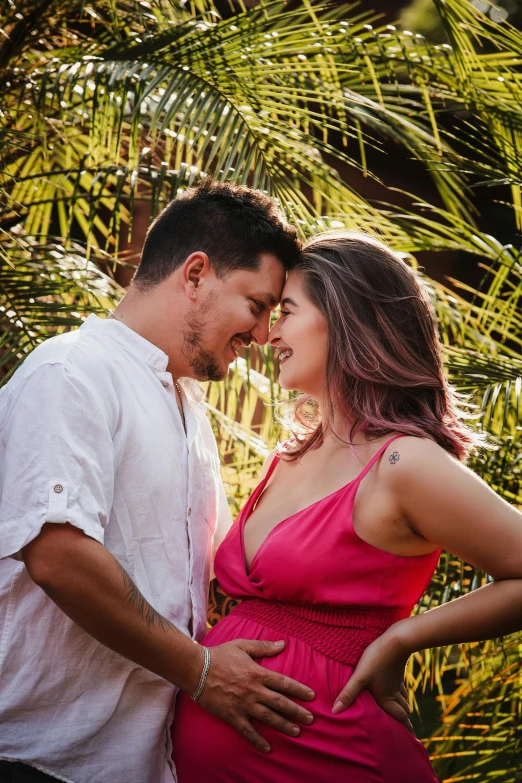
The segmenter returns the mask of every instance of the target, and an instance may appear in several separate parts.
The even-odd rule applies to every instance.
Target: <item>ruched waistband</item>
[[[386,631],[392,624],[410,615],[409,611],[401,609],[338,607],[287,603],[263,599],[251,598],[243,600],[232,612],[236,616],[245,617],[268,627],[285,636],[289,636],[298,639],[323,655],[345,665],[355,666],[366,647]]]

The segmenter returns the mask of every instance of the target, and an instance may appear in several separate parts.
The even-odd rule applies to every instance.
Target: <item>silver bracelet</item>
[[[196,691],[191,698],[194,702],[198,701],[203,691],[205,685],[209,670],[210,666],[210,650],[208,647],[204,647],[204,664],[203,669],[198,686]]]

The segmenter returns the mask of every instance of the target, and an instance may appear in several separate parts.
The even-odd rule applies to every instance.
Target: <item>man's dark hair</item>
[[[275,201],[260,191],[206,178],[196,187],[189,190],[171,202],[153,222],[147,234],[142,253],[141,261],[134,278],[139,287],[147,288],[164,280],[194,252],[199,251],[206,253],[217,276],[224,276],[229,272],[241,269],[256,271],[260,265],[260,253],[273,253],[289,270],[293,265],[302,247],[296,229],[287,223]]]

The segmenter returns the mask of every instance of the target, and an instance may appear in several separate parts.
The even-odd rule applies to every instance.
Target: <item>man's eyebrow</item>
[[[271,309],[275,308],[279,301],[279,299],[269,292],[260,293],[252,297],[262,302]]]
[[[298,305],[295,301],[288,297],[286,297],[282,300],[281,305],[281,307],[285,307],[288,304],[292,305],[290,306],[298,307]]]

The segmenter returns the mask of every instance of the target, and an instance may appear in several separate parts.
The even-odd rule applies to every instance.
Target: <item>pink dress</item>
[[[384,445],[357,478],[339,490],[279,523],[270,533],[255,556],[247,574],[243,541],[243,527],[279,460],[275,457],[268,474],[251,496],[217,553],[215,572],[223,591],[243,602],[211,630],[203,643],[210,647],[239,638],[287,641],[284,651],[275,657],[258,659],[259,664],[309,685],[316,693],[315,700],[305,705],[314,715],[313,725],[301,727],[300,737],[291,738],[262,724],[255,725],[272,746],[269,755],[255,750],[235,729],[205,711],[184,694],[179,693],[173,730],[173,754],[180,783],[291,783],[318,781],[333,783],[437,783],[425,747],[401,724],[378,707],[370,693],[364,690],[348,709],[336,716],[331,711],[335,697],[348,681],[364,648],[396,621],[409,615],[430,581],[438,561],[440,551],[423,556],[405,557],[389,554],[361,540],[351,524],[354,501],[360,482],[394,438]]]

